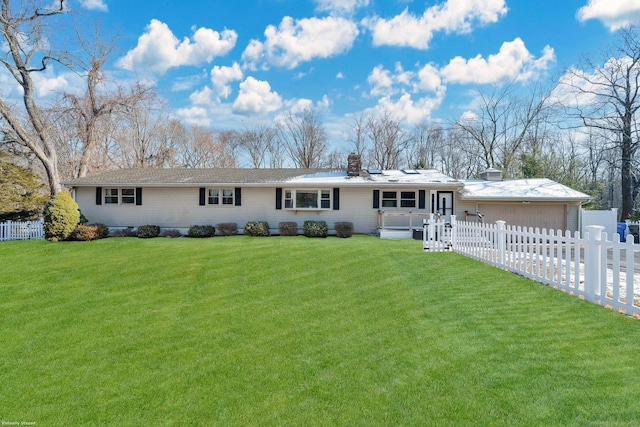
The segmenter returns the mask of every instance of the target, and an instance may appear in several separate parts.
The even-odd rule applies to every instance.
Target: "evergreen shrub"
[[[67,192],[60,192],[51,198],[45,207],[43,214],[44,218],[44,226],[45,238],[50,241],[55,242],[69,238],[76,227],[80,220],[79,209],[77,204]]]
[[[189,228],[188,233],[188,237],[197,238],[205,238],[214,236],[216,230],[214,226],[208,225],[194,225]]]
[[[324,221],[306,220],[308,221],[304,221],[303,228],[303,234],[307,237],[323,237],[321,238],[327,237],[328,233],[328,224]]]
[[[160,233],[160,227],[156,225],[143,225],[138,227],[137,232],[137,237],[140,238],[151,238],[158,237]]]
[[[246,222],[244,229],[244,234],[250,236],[260,237],[269,236],[270,234],[269,226],[268,222],[264,221],[257,221],[255,222]]]

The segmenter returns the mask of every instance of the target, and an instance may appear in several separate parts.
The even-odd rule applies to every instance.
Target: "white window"
[[[285,209],[293,209],[300,210],[304,209],[315,210],[330,210],[332,207],[331,190],[327,189],[301,189],[297,190],[284,190],[284,205]]]
[[[397,199],[397,192],[395,191],[383,191],[382,194],[382,207],[396,207],[398,206]]]
[[[105,192],[105,196],[104,200],[105,204],[118,204],[119,202],[119,190],[116,188],[108,188],[104,190]]]
[[[135,204],[135,188],[105,188],[104,191],[104,204]]]
[[[234,205],[234,189],[216,188],[212,188],[208,190],[208,205]]]
[[[121,199],[121,203],[124,204],[134,204],[135,202],[135,190],[132,188],[123,188],[121,192],[122,194]]]
[[[415,208],[416,206],[416,193],[412,191],[402,191],[401,194],[401,199],[400,203],[401,207],[410,207]]]

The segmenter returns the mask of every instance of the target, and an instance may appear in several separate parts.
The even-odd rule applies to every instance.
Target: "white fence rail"
[[[44,230],[43,226],[44,222],[42,219],[38,221],[31,221],[19,222],[9,221],[0,223],[0,241],[17,240],[42,239],[44,238]]]
[[[424,222],[424,232],[423,247],[425,251],[440,251],[449,249],[467,256],[521,275],[589,301],[635,317],[640,317],[640,275],[635,271],[640,269],[640,244],[635,244],[632,238],[623,243],[615,232],[610,241],[602,226],[589,226],[583,237],[578,231],[573,234],[505,225],[505,221],[499,221],[495,224],[484,224],[472,222],[458,222],[453,216],[448,234],[444,223],[438,223],[432,217]],[[442,230],[439,236],[436,230]]]

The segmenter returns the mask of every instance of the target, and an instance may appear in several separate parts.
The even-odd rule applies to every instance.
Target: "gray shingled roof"
[[[331,169],[253,169],[231,168],[216,168],[198,169],[190,168],[158,169],[147,168],[143,169],[125,169],[115,170],[92,176],[73,179],[62,183],[70,187],[79,186],[124,185],[176,185],[219,184],[243,184],[274,183],[283,182],[294,178],[317,173],[335,171]]]

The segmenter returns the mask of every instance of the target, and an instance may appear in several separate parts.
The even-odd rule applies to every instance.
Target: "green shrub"
[[[270,234],[269,226],[268,222],[262,221],[256,222],[246,222],[244,229],[244,234],[250,236],[262,237],[271,235]]]
[[[189,228],[188,233],[188,237],[197,238],[205,238],[214,236],[216,230],[214,226],[208,225],[194,225]]]
[[[126,229],[121,229],[113,231],[112,236],[115,237],[137,237],[137,232],[132,228],[124,228]]]
[[[334,223],[337,237],[345,238],[349,238],[353,235],[354,225],[352,222],[336,222],[335,225]]]
[[[220,223],[216,225],[220,235],[223,236],[229,236],[238,234],[238,228],[237,223],[229,222],[231,223]]]
[[[161,237],[175,238],[182,237],[182,233],[178,230],[176,229],[169,229],[162,231],[160,234]]]
[[[298,226],[296,222],[280,222],[278,225],[279,232],[281,236],[296,236],[298,232]]]
[[[328,231],[328,224],[324,221],[316,221],[308,220],[304,221],[303,228],[303,234],[307,237],[327,237]]]
[[[67,239],[73,232],[80,220],[79,208],[77,204],[68,193],[60,192],[49,200],[43,212],[44,218],[44,226],[45,238],[50,241],[55,242]]]
[[[160,233],[160,227],[156,225],[142,225],[144,226],[139,226],[137,230],[137,237],[140,238],[151,238],[158,237]]]

